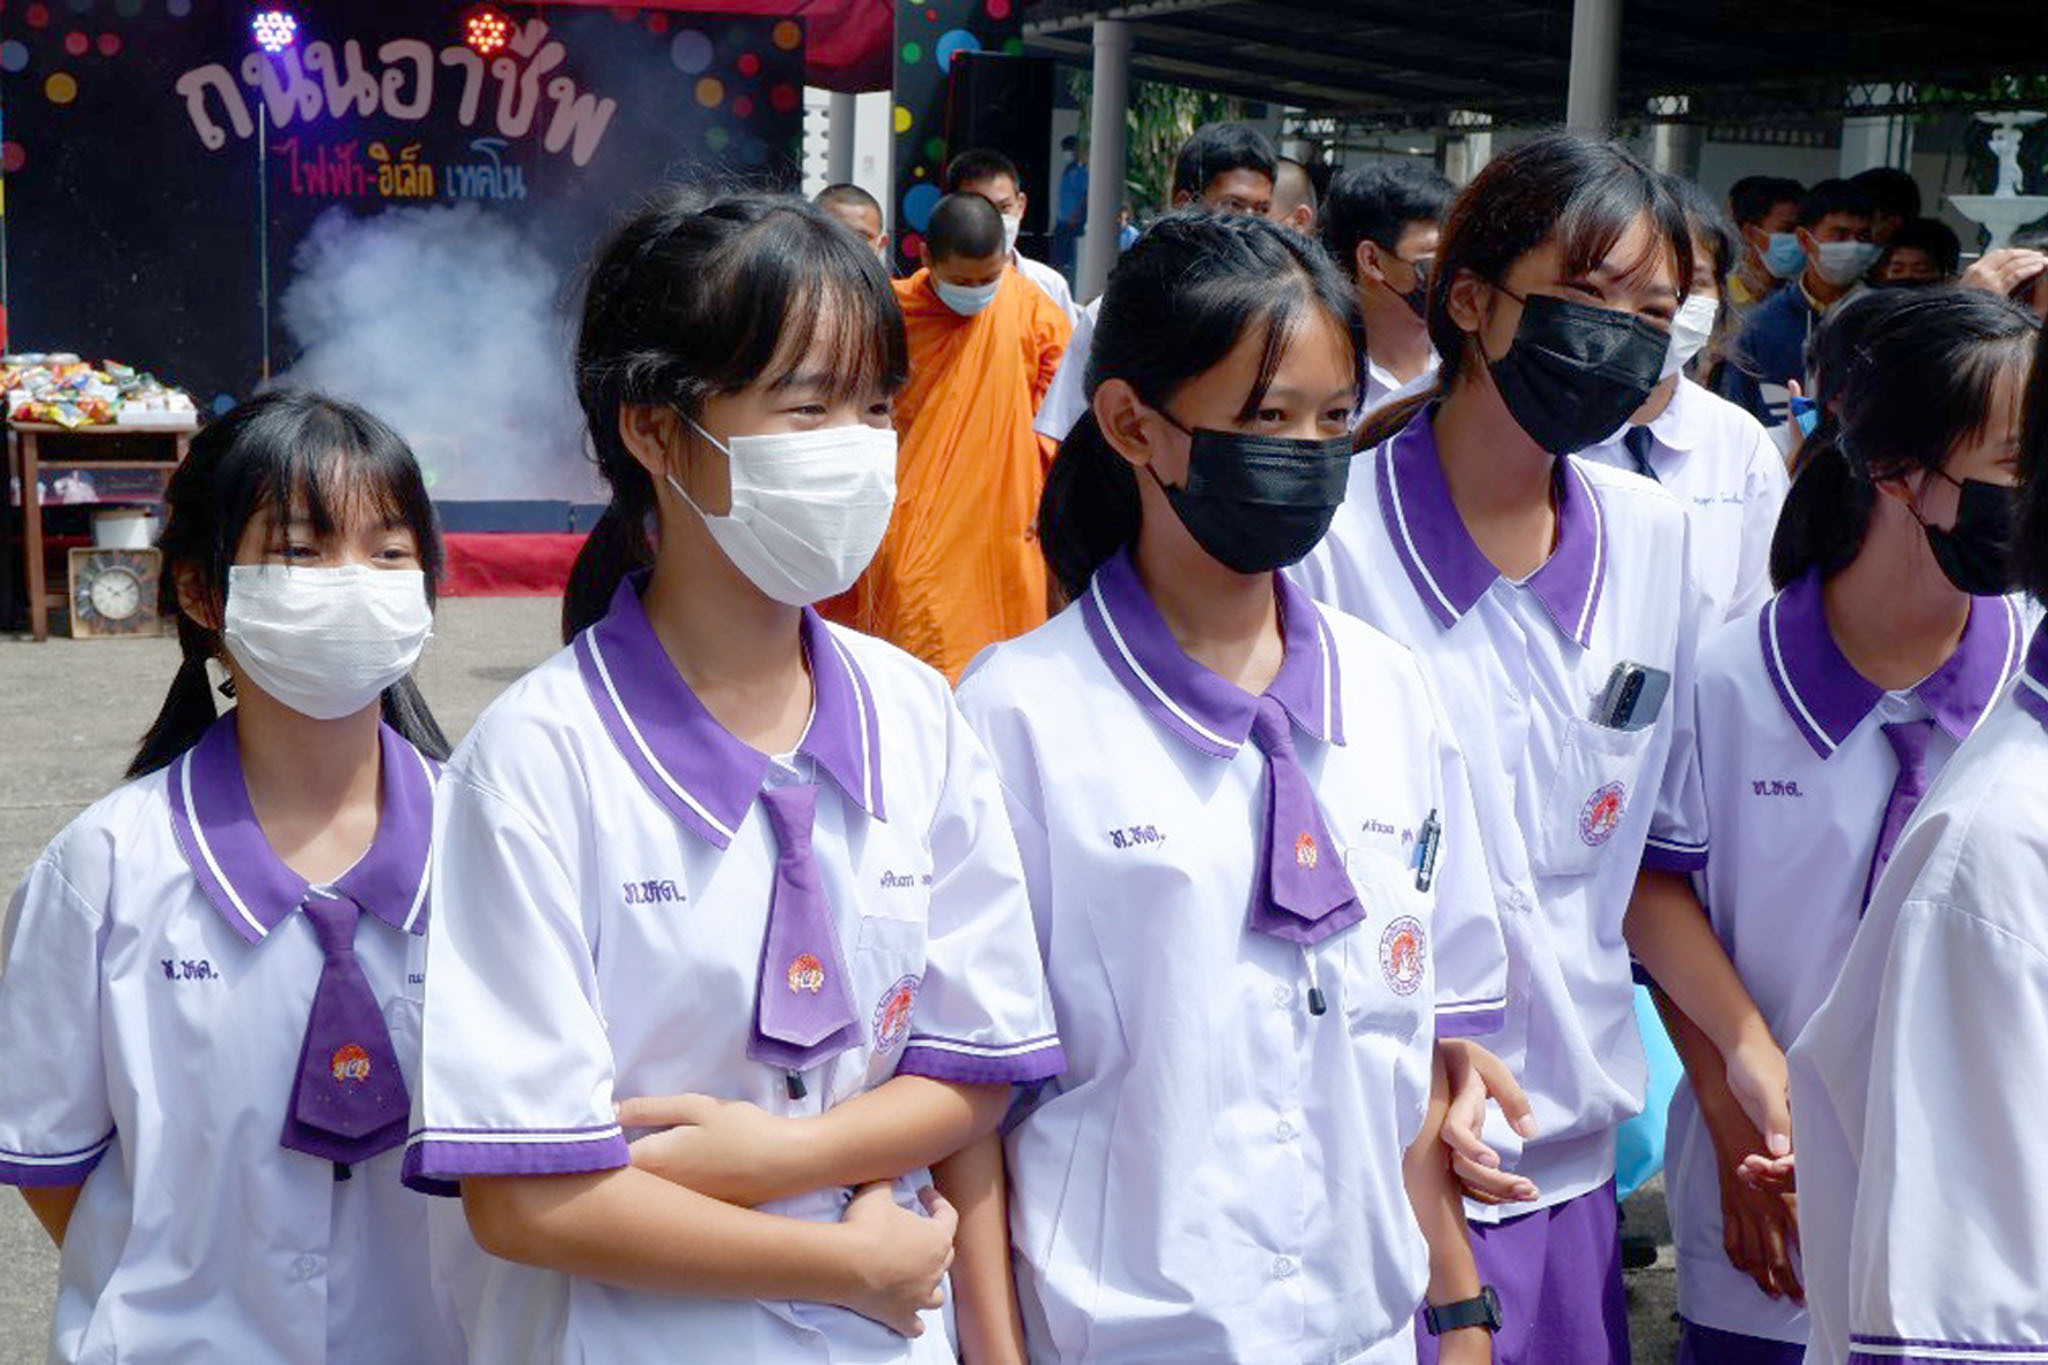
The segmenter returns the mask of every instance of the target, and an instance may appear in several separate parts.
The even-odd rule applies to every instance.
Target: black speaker
[[[1023,230],[1028,236],[1043,237],[1058,192],[1047,174],[1053,97],[1054,63],[1050,59],[981,52],[956,53],[949,70],[945,133],[949,156],[974,148],[994,148],[1016,163],[1028,202]]]

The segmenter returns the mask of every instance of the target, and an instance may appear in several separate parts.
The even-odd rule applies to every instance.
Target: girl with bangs
[[[400,436],[362,409],[309,394],[275,393],[244,404],[205,428],[169,484],[162,548],[162,610],[176,621],[184,661],[122,787],[76,818],[31,867],[10,907],[0,988],[0,1181],[18,1185],[62,1252],[50,1361],[442,1362],[460,1359],[459,1343],[429,1290],[426,1201],[399,1182],[419,1029],[432,787],[446,744],[408,675],[429,632],[441,547],[420,471]],[[209,667],[223,669],[234,708],[217,717]]]
[[[1727,1057],[1729,1087],[1777,1151],[1790,1148],[1783,1061],[1695,905],[1656,895],[1649,866],[1686,870],[1699,856],[1698,813],[1677,800],[1690,747],[1692,660],[1706,602],[1693,569],[1684,509],[1657,484],[1574,456],[1615,432],[1661,380],[1674,319],[1693,274],[1684,208],[1655,174],[1619,146],[1553,133],[1493,160],[1462,193],[1445,221],[1427,319],[1442,365],[1437,386],[1367,423],[1343,508],[1299,574],[1311,593],[1405,642],[1423,662],[1465,752],[1509,960],[1504,1024],[1488,1042],[1516,1074],[1534,1107],[1531,1135],[1496,1128],[1494,1150],[1476,1161],[1511,1168],[1525,1181],[1517,1204],[1468,1203],[1477,1265],[1500,1301],[1495,1357],[1508,1365],[1597,1364],[1630,1358],[1613,1192],[1616,1127],[1644,1103],[1644,1059],[1631,1002],[1633,954]],[[1473,1156],[1455,1160],[1472,1190]]]
[[[1006,1137],[1021,1308],[1011,1346],[986,1360],[1336,1362],[1413,1365],[1416,1313],[1460,1365],[1488,1361],[1487,1315],[1444,1145],[1450,1062],[1501,1019],[1506,967],[1462,757],[1412,655],[1377,631],[1317,604],[1278,574],[1317,544],[1345,492],[1356,385],[1351,292],[1317,244],[1261,219],[1188,212],[1161,219],[1117,264],[1088,362],[1089,409],[1061,445],[1040,507],[1041,546],[1072,605],[1041,629],[987,651],[960,685],[961,705],[994,756],[1023,854],[1036,928],[1072,1065],[1038,1092]],[[1012,1319],[1005,1285],[990,1300],[978,1275],[961,1302],[980,1322]],[[962,1265],[1006,1261],[999,1234],[992,1251],[963,1229]]]
[[[905,329],[886,275],[864,243],[798,199],[743,195],[658,201],[629,221],[599,254],[588,287],[576,363],[577,389],[612,503],[577,563],[564,612],[568,648],[508,689],[451,760],[438,817],[422,1110],[406,1170],[422,1186],[460,1191],[467,1229],[444,1223],[437,1255],[478,1361],[951,1361],[938,1309],[958,1219],[991,1216],[979,1182],[941,1167],[942,1184],[969,1193],[958,1216],[923,1175],[998,1122],[1015,1086],[1054,1075],[1063,1065],[1031,932],[1022,871],[993,767],[954,707],[945,678],[888,645],[824,623],[809,605],[847,589],[876,551],[896,489],[891,397],[905,381]]]

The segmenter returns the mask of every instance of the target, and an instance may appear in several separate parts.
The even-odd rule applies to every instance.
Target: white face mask
[[[1023,216],[1021,212],[1014,216],[1003,216],[1006,253],[1014,254],[1021,231],[1023,220]]]
[[[1853,283],[1865,273],[1881,253],[1882,249],[1874,243],[1854,241],[1820,243],[1813,263],[1818,274],[1830,284],[1839,287]]]
[[[1718,298],[1705,294],[1689,295],[1680,306],[1672,322],[1669,347],[1662,373],[1664,379],[1677,374],[1704,348],[1710,338],[1718,312]]]
[[[931,281],[935,293],[947,307],[963,316],[972,317],[984,310],[993,302],[1001,285],[1001,280],[982,286],[962,286],[943,281],[934,276]]]
[[[738,436],[723,444],[692,420],[691,426],[728,456],[732,511],[722,517],[704,513],[671,474],[664,476],[672,490],[700,516],[710,534],[733,564],[766,596],[788,605],[805,606],[847,590],[870,563],[887,530],[896,494],[896,431],[859,424],[808,431]]]
[[[432,630],[423,572],[359,565],[316,567],[264,564],[231,566],[222,635],[230,656],[252,683],[289,708],[314,719],[331,720],[355,714],[375,702],[383,691],[409,674]]]

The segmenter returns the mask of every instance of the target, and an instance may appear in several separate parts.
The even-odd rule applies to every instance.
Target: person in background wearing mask
[[[1322,240],[1333,260],[1351,279],[1364,330],[1359,405],[1353,421],[1354,429],[1385,403],[1408,395],[1434,380],[1440,362],[1425,322],[1429,279],[1439,236],[1439,222],[1455,194],[1455,187],[1431,166],[1404,162],[1345,170],[1332,181],[1322,217]]]
[[[1201,126],[1182,146],[1176,158],[1170,201],[1173,209],[1196,205],[1217,212],[1272,217],[1279,158],[1270,140],[1254,126],[1236,121]],[[1057,447],[1089,406],[1083,381],[1100,302],[1099,297],[1083,308],[1075,321],[1067,361],[1062,363],[1038,411],[1034,429]]]
[[[896,400],[898,496],[887,538],[859,582],[821,608],[828,617],[893,642],[954,679],[982,647],[1029,631],[1047,618],[1047,576],[1032,528],[1053,446],[1032,432],[1032,420],[1066,349],[1072,328],[1045,292],[1011,269],[1002,216],[982,194],[945,195],[933,209],[925,234],[922,269],[894,285],[909,329],[910,380]]]
[[[1271,215],[1274,221],[1303,235],[1312,237],[1316,234],[1319,215],[1318,198],[1312,174],[1306,165],[1290,158],[1280,158],[1276,167]]]
[[[1065,278],[1058,270],[1020,253],[1017,244],[1029,203],[1014,163],[1002,153],[985,147],[961,152],[946,166],[945,187],[948,193],[977,193],[988,199],[1002,216],[1010,264],[1047,294],[1072,323],[1078,313]]]
[[[1134,245],[1141,235],[1141,231],[1133,221],[1133,212],[1132,207],[1127,201],[1119,211],[1118,249],[1120,254]]]
[[[1729,210],[1745,246],[1741,263],[1729,280],[1725,303],[1740,320],[1802,270],[1806,258],[1795,233],[1799,204],[1806,191],[1796,180],[1768,176],[1750,176],[1736,182],[1729,192]]]
[[[1837,179],[1820,182],[1800,201],[1797,234],[1806,262],[1795,287],[1780,290],[1749,316],[1726,362],[1715,375],[1717,392],[1742,406],[1768,426],[1787,421],[1788,383],[1800,375],[1806,341],[1821,316],[1855,290],[1881,250],[1872,240],[1873,203],[1866,189],[1850,181]]]
[[[869,192],[851,183],[829,185],[817,195],[813,202],[836,220],[864,239],[875,252],[887,270],[890,266],[889,253],[890,237],[885,228],[881,205]]]
[[[1960,242],[1955,232],[1937,219],[1916,218],[1904,224],[1892,235],[1884,257],[1872,273],[1873,282],[1882,285],[1915,287],[1953,282],[1958,272],[1961,250]]]
[[[1904,170],[1887,165],[1867,169],[1850,178],[1850,183],[1861,187],[1871,200],[1871,239],[1881,247],[1889,246],[1900,229],[1921,216],[1923,202],[1921,192],[1913,177]]]

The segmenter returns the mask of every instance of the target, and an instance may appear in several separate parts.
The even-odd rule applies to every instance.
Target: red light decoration
[[[480,55],[489,57],[505,49],[512,33],[512,23],[504,14],[493,8],[485,7],[474,11],[467,17],[464,28],[466,44]]]

